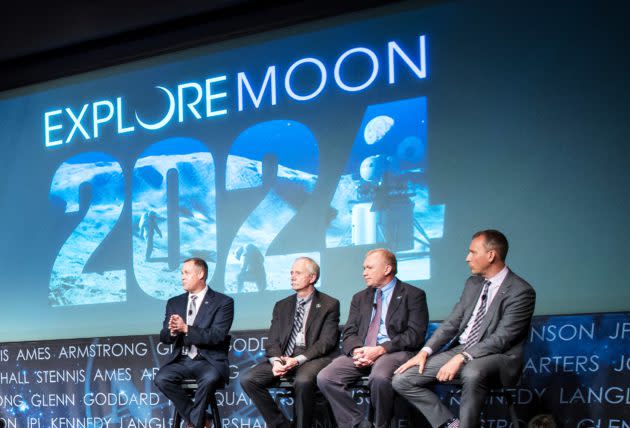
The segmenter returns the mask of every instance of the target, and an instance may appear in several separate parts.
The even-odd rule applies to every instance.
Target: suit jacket
[[[426,298],[424,291],[409,284],[397,280],[390,301],[385,322],[390,341],[379,344],[389,353],[400,351],[417,351],[424,342],[429,319]],[[348,320],[343,331],[343,352],[349,356],[355,348],[364,346],[364,344],[372,315],[375,289],[370,287],[354,295],[352,299]]]
[[[200,355],[216,368],[227,382],[229,378],[228,350],[230,343],[230,337],[229,332],[233,321],[234,311],[234,304],[233,299],[209,288],[203,300],[199,306],[193,325],[189,326],[188,334],[180,334],[171,337],[168,325],[170,316],[178,313],[185,321],[188,303],[189,293],[185,293],[169,299],[166,306],[165,317],[160,335],[160,340],[165,343],[170,343],[174,344],[172,352],[166,364],[173,362],[181,353],[182,345],[195,345]]]
[[[339,329],[340,307],[339,301],[315,289],[305,326],[305,334],[306,350],[303,355],[309,360],[325,356],[331,353],[337,348],[339,337]],[[274,307],[266,352],[267,357],[281,357],[291,334],[296,306],[297,295],[295,294],[277,302]]]
[[[474,359],[489,355],[500,354],[505,355],[504,366],[500,376],[505,383],[516,378],[520,373],[522,363],[523,345],[527,337],[535,305],[535,292],[531,285],[510,270],[488,308],[481,326],[479,342],[471,347],[467,351]],[[446,346],[450,348],[459,345],[457,340],[464,331],[466,327],[483,288],[483,278],[478,276],[470,276],[466,282],[462,295],[451,313],[441,324],[428,341],[426,345],[436,352]]]

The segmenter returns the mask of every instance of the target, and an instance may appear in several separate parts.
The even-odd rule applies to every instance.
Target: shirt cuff
[[[470,361],[474,359],[468,352],[464,351],[462,353],[466,358],[467,361]]]
[[[277,361],[281,361],[281,359],[277,357],[271,357],[269,358],[268,359],[269,363],[273,366],[274,362]]]
[[[306,356],[302,355],[299,355],[295,357],[298,362],[299,365],[301,365],[307,361],[308,361],[308,358]]]
[[[427,356],[431,356],[433,352],[431,348],[426,346],[424,347],[420,350],[420,352],[425,351],[427,354]]]

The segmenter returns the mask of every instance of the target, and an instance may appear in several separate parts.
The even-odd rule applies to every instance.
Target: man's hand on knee
[[[465,362],[465,360],[462,354],[458,354],[453,356],[449,361],[440,368],[436,376],[436,379],[441,382],[447,382],[453,380]]]
[[[426,351],[421,351],[395,370],[394,374],[400,374],[404,372],[408,369],[414,366],[418,365],[419,367],[418,371],[421,373],[423,372],[426,361],[428,355]]]

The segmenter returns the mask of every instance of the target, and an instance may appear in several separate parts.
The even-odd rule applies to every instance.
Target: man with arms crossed
[[[319,267],[315,261],[307,257],[300,257],[294,261],[291,270],[291,287],[296,293],[278,302],[274,306],[266,353],[267,360],[255,366],[241,377],[241,385],[261,413],[268,427],[290,427],[289,422],[271,397],[267,388],[275,383],[280,376],[290,375],[294,376],[295,404],[295,419],[293,425],[299,428],[310,428],[312,424],[314,395],[316,386],[316,375],[332,360],[329,356],[336,348],[338,343],[339,301],[315,289],[315,284],[319,277]]]
[[[330,403],[337,423],[340,428],[347,428],[369,425],[369,421],[364,421],[362,411],[354,401],[348,385],[365,375],[369,375],[369,381],[371,404],[374,408],[374,425],[379,428],[388,426],[392,417],[394,393],[391,382],[394,371],[404,362],[423,344],[428,322],[428,312],[425,294],[422,290],[396,279],[397,265],[395,254],[385,249],[377,249],[368,252],[364,260],[363,275],[367,288],[353,296],[348,319],[343,332],[343,355],[337,358],[327,367],[319,373],[317,380],[320,389]]]
[[[418,354],[397,369],[393,382],[395,390],[421,411],[433,427],[478,427],[480,423],[480,413],[489,389],[494,386],[510,385],[518,379],[522,365],[523,344],[527,336],[535,305],[535,291],[528,283],[507,268],[505,261],[508,250],[508,241],[501,232],[494,230],[484,230],[474,234],[466,260],[473,275],[466,282],[462,295],[451,313],[442,323]],[[428,387],[433,382],[461,381],[462,389],[459,420],[450,411]],[[447,350],[440,352],[445,345]]]
[[[165,317],[160,335],[160,341],[173,344],[173,349],[169,359],[161,368],[155,378],[155,383],[160,390],[173,404],[186,423],[187,428],[199,428],[210,426],[210,420],[206,418],[207,396],[229,379],[228,351],[230,338],[229,333],[233,320],[234,303],[232,298],[216,292],[206,286],[208,270],[206,262],[198,258],[192,258],[185,261],[182,267],[182,282],[185,293],[169,299],[166,306]],[[190,378],[197,380],[198,388],[193,401],[181,387],[181,380]]]

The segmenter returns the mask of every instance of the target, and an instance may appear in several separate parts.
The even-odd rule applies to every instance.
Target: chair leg
[[[174,408],[173,412],[172,421],[172,428],[180,428],[181,422],[181,418],[178,411]]]
[[[214,426],[214,428],[220,428],[222,427],[221,420],[220,416],[216,399],[215,393],[213,392],[211,397],[210,400],[210,404],[212,415]]]
[[[512,425],[512,428],[519,428],[519,421],[516,412],[515,404],[511,394],[507,391],[504,391],[504,396],[506,400]]]

